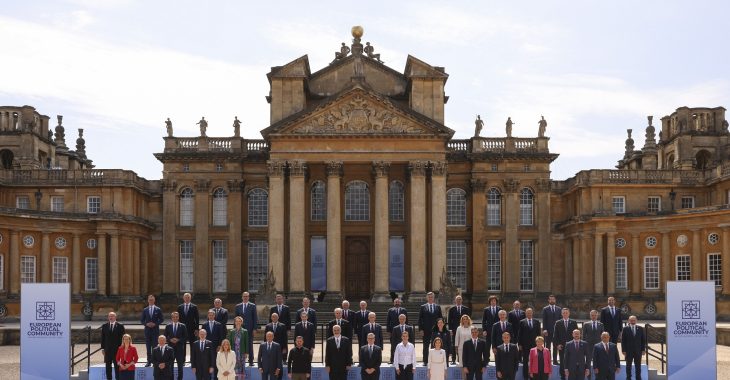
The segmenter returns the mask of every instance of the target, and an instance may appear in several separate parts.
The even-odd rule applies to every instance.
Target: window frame
[[[463,227],[467,225],[467,200],[466,191],[460,188],[456,187],[446,191],[446,209],[447,213],[446,222],[447,227]]]
[[[486,193],[487,210],[486,211],[487,215],[486,216],[487,226],[501,226],[502,224],[501,214],[502,208],[502,194],[500,190],[492,186]]]
[[[615,285],[615,289],[620,290],[629,290],[628,267],[628,258],[625,256],[616,256],[614,261],[614,266],[615,280],[614,278]]]
[[[29,196],[25,195],[16,195],[16,208],[19,209],[23,210],[27,210],[31,209],[30,198]],[[26,205],[21,205],[21,199],[24,204],[27,202],[27,207],[20,207]]]
[[[454,239],[449,239],[446,243],[446,260],[447,274],[455,286],[463,291],[466,291],[468,287],[468,271],[467,264],[468,248],[466,240]]]
[[[614,214],[625,214],[626,212],[626,196],[612,196],[612,210]],[[620,211],[617,210],[617,200],[620,200]]]
[[[643,257],[643,286],[644,290],[659,290],[661,286],[661,266],[660,257],[657,255],[649,255]],[[649,265],[652,265],[651,272]],[[650,285],[650,280],[652,282]],[[653,283],[656,282],[656,285]]]
[[[178,246],[179,274],[179,288],[181,292],[192,292],[194,285],[194,279],[195,267],[194,263],[195,247],[194,240],[179,240]],[[186,252],[183,252],[184,248]]]
[[[400,181],[394,180],[389,183],[388,196],[388,212],[389,222],[405,222],[405,185]]]
[[[344,222],[370,222],[370,208],[371,204],[370,199],[370,187],[367,182],[360,180],[354,180],[347,183],[345,187],[344,218]]]
[[[526,187],[520,190],[519,199],[519,226],[534,226],[534,192]],[[526,218],[529,214],[529,220]]]
[[[533,240],[520,240],[520,247],[519,258],[520,271],[519,273],[520,279],[519,292],[535,292],[535,275],[534,271],[535,267],[535,245]],[[525,249],[529,246],[529,251]],[[529,288],[526,286],[529,285]]]
[[[310,221],[319,222],[327,220],[327,186],[325,182],[321,180],[315,180],[310,187]]]
[[[212,216],[211,225],[218,227],[223,227],[228,225],[227,215],[228,199],[228,193],[221,187],[216,187],[211,194],[212,198]]]
[[[707,277],[708,281],[714,281],[716,289],[722,287],[723,274],[722,267],[722,254],[718,252],[707,253]],[[714,264],[711,260],[716,257],[716,261]],[[716,265],[716,267],[713,271],[713,265]]]
[[[50,197],[50,211],[53,212],[64,212],[65,204],[64,196],[55,195]],[[60,200],[60,205],[57,201]]]
[[[687,254],[680,254],[675,256],[675,281],[691,281],[691,272],[692,266],[691,259],[691,255]],[[684,261],[686,262],[679,262]]]
[[[269,192],[260,187],[254,187],[247,194],[247,222],[249,227],[268,227],[269,213]]]
[[[195,224],[195,193],[192,188],[186,187],[180,190],[179,197],[179,217],[178,222],[181,227],[193,227]]]
[[[86,210],[88,214],[97,214],[101,213],[101,196],[97,195],[88,195],[86,199],[87,203],[87,205]]]
[[[658,213],[662,211],[662,200],[661,196],[648,196],[647,199],[647,212],[650,213]],[[656,201],[656,210],[653,210],[654,206],[652,201]]]
[[[501,292],[502,288],[501,286],[502,276],[502,240],[487,240],[487,273],[488,277],[487,282],[487,292]],[[496,250],[492,249],[496,246]],[[492,269],[496,267],[496,271]],[[492,287],[496,284],[496,288]],[[496,278],[496,281],[493,279]]]
[[[680,208],[684,209],[688,209],[695,208],[696,206],[696,197],[692,195],[688,195],[690,196],[682,196],[680,200]],[[691,205],[687,206],[685,206],[685,201],[689,201],[688,203],[692,202],[691,203]]]
[[[52,259],[52,283],[69,283],[68,257],[62,256],[54,256]]]
[[[98,257],[85,257],[84,277],[85,281],[84,287],[86,292],[93,292],[98,291],[98,284],[99,286],[98,277]],[[92,265],[89,264],[93,262],[93,270],[91,269]],[[89,284],[93,281],[93,287]]]
[[[37,283],[37,258],[33,255],[20,255],[20,283]],[[32,281],[28,281],[27,278],[29,272],[26,272],[27,264],[32,264]],[[30,259],[30,261],[26,262],[27,259]]]
[[[212,293],[223,293],[227,292],[227,276],[228,240],[216,239],[211,241],[211,251],[212,263],[211,267],[212,277]]]
[[[249,291],[254,292],[258,292],[265,279],[268,274],[269,268],[269,249],[267,240],[257,239],[248,240],[247,249],[248,268],[247,275],[247,282]]]

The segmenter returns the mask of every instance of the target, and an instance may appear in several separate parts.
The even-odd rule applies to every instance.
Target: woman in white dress
[[[446,351],[442,349],[443,342],[440,337],[436,337],[433,342],[434,348],[429,350],[428,363],[427,365],[428,371],[427,375],[430,380],[446,380],[446,372],[448,365]]]
[[[460,320],[460,324],[457,328],[455,335],[455,342],[459,359],[459,365],[463,367],[463,346],[464,342],[471,339],[471,331],[472,321],[468,315],[463,315]]]
[[[216,359],[216,365],[218,370],[218,374],[217,376],[218,380],[236,380],[236,375],[235,371],[236,359],[235,353],[231,349],[231,345],[229,339],[224,339],[221,343]]]

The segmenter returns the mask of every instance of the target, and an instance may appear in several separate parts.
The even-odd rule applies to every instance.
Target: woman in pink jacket
[[[544,339],[541,335],[536,338],[536,346],[530,350],[529,359],[529,374],[531,379],[540,380],[548,380],[552,372],[551,355],[549,349],[544,346]]]

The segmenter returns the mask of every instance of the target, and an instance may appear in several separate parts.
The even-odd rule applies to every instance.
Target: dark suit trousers
[[[515,380],[515,375],[513,374],[508,374],[510,375],[503,374],[501,380]]]
[[[483,373],[481,372],[481,368],[477,369],[473,369],[469,368],[469,372],[470,373],[466,374],[465,380],[481,380],[483,377]]]
[[[429,353],[432,336],[432,332],[424,332],[423,337],[423,359],[424,365],[428,363],[428,355]]]
[[[347,370],[343,368],[342,370],[338,370],[332,369],[330,373],[329,374],[329,379],[332,380],[347,380]]]
[[[598,374],[594,374],[596,380],[615,380],[615,372],[610,370],[608,370],[602,371],[600,369]]]
[[[106,379],[111,380],[112,378],[112,368],[113,368],[115,379],[119,379],[120,375],[119,374],[119,368],[117,363],[115,359],[116,355],[116,351],[109,352],[113,350],[104,350],[104,359],[106,367]]]
[[[380,374],[379,371],[376,371],[369,375],[363,371],[361,371],[361,379],[364,380],[377,380],[380,378]]]
[[[626,379],[629,380],[632,378],[631,368],[633,363],[635,367],[635,376],[636,380],[641,380],[641,360],[642,362],[641,352],[635,353],[627,352],[625,357],[626,363]]]
[[[404,367],[400,365],[400,375],[397,374],[397,371],[396,374],[396,379],[399,380],[413,380],[413,365],[409,365]]]
[[[529,379],[529,355],[531,347],[530,348],[524,347],[523,346],[522,352],[521,350],[523,369],[523,377],[525,380]]]
[[[553,338],[552,333],[549,332],[547,336],[544,336],[545,343],[545,347],[551,350],[552,356],[552,361],[553,363],[557,363],[558,354],[557,345],[557,344],[553,342]]]
[[[151,329],[147,328],[144,329],[145,342],[147,353],[147,357],[146,359],[148,364],[152,363],[152,351],[154,347],[158,345],[159,327]]]
[[[587,377],[584,376],[586,372],[582,371],[570,371],[569,380],[583,380]]]
[[[201,371],[196,371],[196,372],[195,376],[196,380],[208,380],[212,379],[213,374],[209,373],[208,370],[205,370]]]
[[[534,374],[532,380],[549,380],[549,375],[544,373],[540,373],[542,374]]]
[[[562,349],[559,353],[559,365],[560,377],[561,379],[565,379],[565,368],[564,364],[565,358],[565,352],[566,348],[564,344],[563,347],[563,351]]]
[[[173,348],[174,350],[175,359],[177,363],[178,371],[178,377],[177,375],[178,380],[183,380],[183,370],[185,365],[186,353],[185,347],[186,343],[183,341],[179,341],[176,347]]]

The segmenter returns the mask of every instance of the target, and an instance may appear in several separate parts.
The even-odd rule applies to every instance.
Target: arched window
[[[7,149],[4,149],[0,151],[0,160],[3,169],[11,169],[13,168],[13,164],[14,156],[13,152]]]
[[[369,219],[370,204],[369,199],[369,191],[367,183],[360,181],[353,181],[346,184],[345,197],[345,221],[368,221]]]
[[[391,181],[389,189],[389,220],[392,222],[400,222],[404,221],[404,185],[399,181]]]
[[[673,169],[675,159],[674,154],[670,154],[667,156],[665,168],[668,169]]]
[[[533,209],[534,199],[533,192],[528,188],[523,188],[520,193],[520,225],[529,226],[533,225]]]
[[[268,226],[268,193],[264,190],[260,188],[255,188],[248,192],[248,226]]]
[[[490,188],[487,193],[487,225],[492,226],[497,226],[501,225],[501,194],[498,188]]]
[[[710,152],[704,149],[699,151],[696,155],[695,159],[696,163],[696,167],[694,168],[702,170],[708,169],[712,161],[712,156]]]
[[[213,223],[211,223],[215,226],[225,226],[227,223],[227,194],[224,189],[219,187],[213,191]]]
[[[311,221],[325,221],[326,219],[327,212],[326,208],[327,204],[326,199],[326,186],[324,182],[318,180],[313,183],[311,187],[311,201],[310,205],[311,209]]]
[[[180,196],[180,226],[194,226],[194,194],[192,188],[186,188],[181,191]]]
[[[447,215],[447,226],[466,226],[466,193],[463,189],[455,188],[447,191],[446,195]]]

